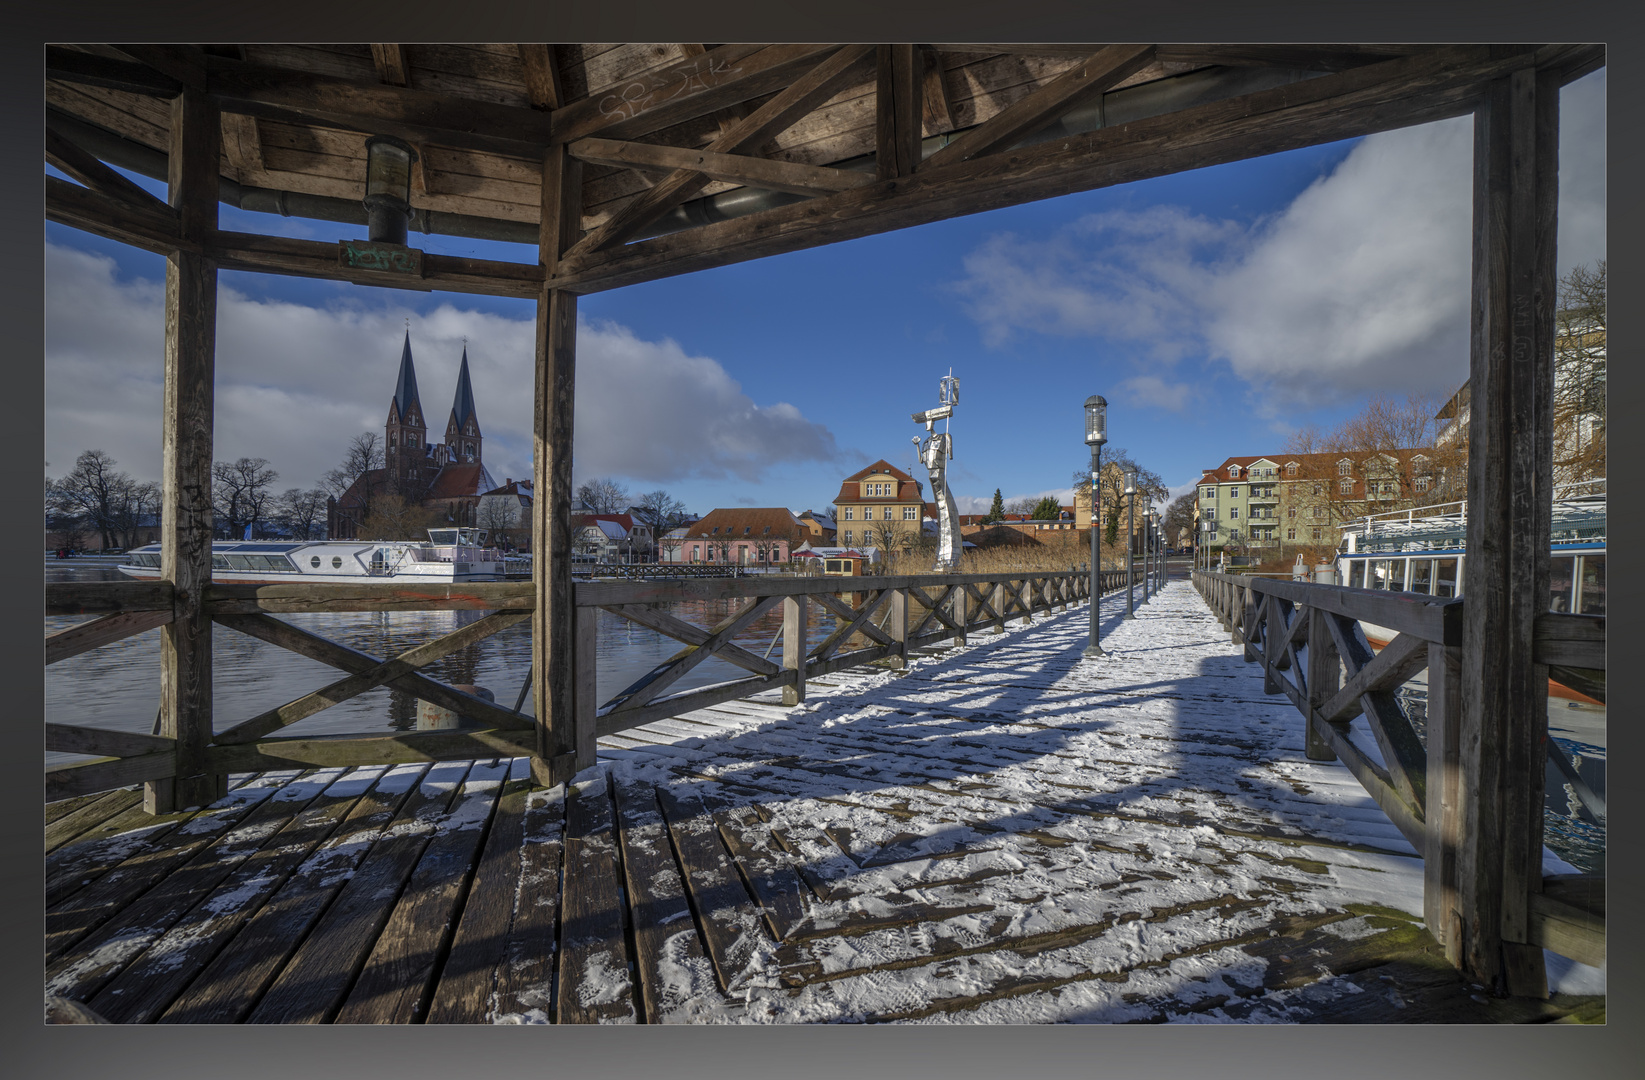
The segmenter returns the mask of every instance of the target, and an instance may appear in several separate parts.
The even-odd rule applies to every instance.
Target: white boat
[[[429,541],[217,541],[212,544],[212,581],[225,584],[338,583],[383,582],[441,584],[465,581],[503,580],[506,568],[504,552],[485,546],[486,531],[468,528],[428,529]],[[133,549],[118,568],[121,573],[138,579],[157,579],[160,574],[160,544]]]
[[[1445,598],[1461,595],[1465,559],[1466,503],[1456,503],[1366,517],[1343,532],[1347,548],[1338,558],[1339,583],[1352,587],[1420,593]],[[1603,479],[1565,486],[1554,492],[1550,541],[1550,592],[1548,610],[1567,613],[1606,614],[1606,484]],[[1361,625],[1372,648],[1380,650],[1396,635],[1392,630],[1362,621]],[[1551,695],[1598,706],[1593,698],[1551,680]]]

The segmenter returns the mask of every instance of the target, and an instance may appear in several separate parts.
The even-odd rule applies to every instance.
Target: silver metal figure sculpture
[[[957,518],[957,508],[946,482],[946,462],[953,457],[951,436],[946,422],[944,432],[936,433],[933,426],[937,420],[949,420],[957,403],[959,380],[950,373],[939,382],[939,407],[911,415],[914,421],[925,425],[928,435],[924,440],[917,436],[912,439],[930,478],[932,498],[937,508],[939,535],[935,568],[939,570],[951,570],[959,565],[962,549]]]

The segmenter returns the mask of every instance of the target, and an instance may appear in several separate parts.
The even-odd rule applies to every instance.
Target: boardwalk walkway
[[[1187,582],[1176,582],[1125,622],[1122,596],[1104,598],[1106,660],[1083,662],[1084,607],[918,658],[907,672],[836,673],[798,710],[756,701],[731,703],[602,740],[601,764],[568,789],[529,790],[521,761],[251,776],[206,812],[143,820],[131,791],[48,809],[47,992],[82,1001],[111,1021],[571,1022],[1062,1021],[1519,1021],[1604,1018],[1604,997],[1556,993],[1550,1002],[1489,999],[1458,978],[1421,925],[1421,860],[1343,768],[1304,760],[1301,721],[1284,697],[1270,697]],[[1591,970],[1550,965],[1569,990],[1597,989]]]

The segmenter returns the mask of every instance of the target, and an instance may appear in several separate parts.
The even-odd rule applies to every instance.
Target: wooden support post
[[[954,590],[952,594],[951,606],[951,615],[955,623],[960,629],[955,635],[954,640],[957,645],[964,645],[968,643],[966,628],[968,627],[970,598],[965,588],[961,587]]]
[[[1005,609],[1009,594],[1004,582],[995,583],[993,593],[992,606],[996,614],[993,633],[998,634],[1004,634],[1006,625]]]
[[[574,712],[572,739],[574,750],[574,769],[577,773],[596,764],[596,714],[599,705],[596,674],[597,640],[599,609],[595,607],[575,608],[573,643],[573,670],[572,701]]]
[[[1460,966],[1463,961],[1456,874],[1458,853],[1463,845],[1461,808],[1462,778],[1459,766],[1461,649],[1430,642],[1428,652],[1426,718],[1427,800],[1424,809],[1424,920],[1437,941],[1443,946],[1448,960]]]
[[[1548,599],[1552,430],[1551,411],[1558,146],[1558,80],[1554,74],[1525,69],[1490,84],[1475,115],[1474,236],[1467,525],[1460,697],[1461,843],[1457,865],[1463,969],[1500,994],[1547,996],[1541,949],[1528,944],[1530,894],[1540,891],[1547,690],[1547,668],[1533,661],[1533,624]]]
[[[807,655],[806,634],[808,598],[804,593],[783,598],[782,665],[785,670],[795,671],[795,682],[782,688],[782,703],[787,706],[796,706],[804,703],[806,698],[806,671]]]
[[[919,92],[914,46],[905,44],[882,44],[878,46],[876,92],[877,109],[876,128],[877,177],[882,180],[910,176],[919,163],[921,96]]]
[[[534,608],[533,615],[533,695],[538,736],[532,769],[535,781],[547,787],[561,783],[575,773],[580,756],[576,728],[574,676],[576,619],[570,570],[570,528],[577,298],[564,290],[548,288],[537,302],[534,404],[534,498],[532,512]],[[550,274],[576,238],[581,199],[580,165],[561,145],[546,152],[542,168],[542,200],[539,257]]]
[[[899,669],[906,669],[907,663],[908,614],[909,602],[908,589],[895,589],[886,600],[888,613],[885,630],[895,643],[896,651],[891,658],[893,666]]]
[[[1318,710],[1340,690],[1341,674],[1341,661],[1333,636],[1326,621],[1330,614],[1320,609],[1311,607],[1308,612],[1307,665],[1305,674],[1310,712],[1305,728],[1305,755],[1308,760],[1327,762],[1336,760],[1336,755],[1325,735],[1319,729]]]
[[[1279,694],[1281,690],[1275,666],[1277,660],[1276,651],[1283,647],[1285,629],[1277,598],[1272,594],[1259,594],[1258,607],[1261,620],[1261,635],[1265,694]]]
[[[226,791],[226,776],[206,773],[206,749],[212,734],[211,621],[201,602],[211,579],[213,425],[216,300],[216,266],[198,251],[216,229],[221,136],[219,111],[211,99],[198,90],[185,90],[172,101],[168,201],[180,214],[180,238],[192,247],[168,253],[165,301],[164,420],[162,452],[161,578],[173,582],[174,618],[162,628],[160,736],[176,739],[176,777],[144,784],[144,809],[155,814],[208,803]]]

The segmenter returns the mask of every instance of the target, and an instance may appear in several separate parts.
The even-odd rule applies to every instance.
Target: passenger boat
[[[1346,548],[1338,557],[1339,582],[1350,587],[1412,592],[1441,597],[1460,596],[1465,562],[1466,503],[1455,503],[1365,517],[1344,532]],[[1549,611],[1604,615],[1606,603],[1606,485],[1603,479],[1556,488],[1552,510]],[[1392,630],[1361,622],[1369,644],[1379,650],[1395,636]],[[1593,699],[1556,682],[1550,682],[1550,695],[1597,704]]]
[[[485,546],[487,531],[469,528],[428,529],[428,541],[217,541],[212,544],[212,580],[224,584],[332,583],[391,582],[429,584],[505,579],[505,553]],[[160,545],[154,544],[132,550],[118,569],[128,577],[152,580],[160,575]]]

